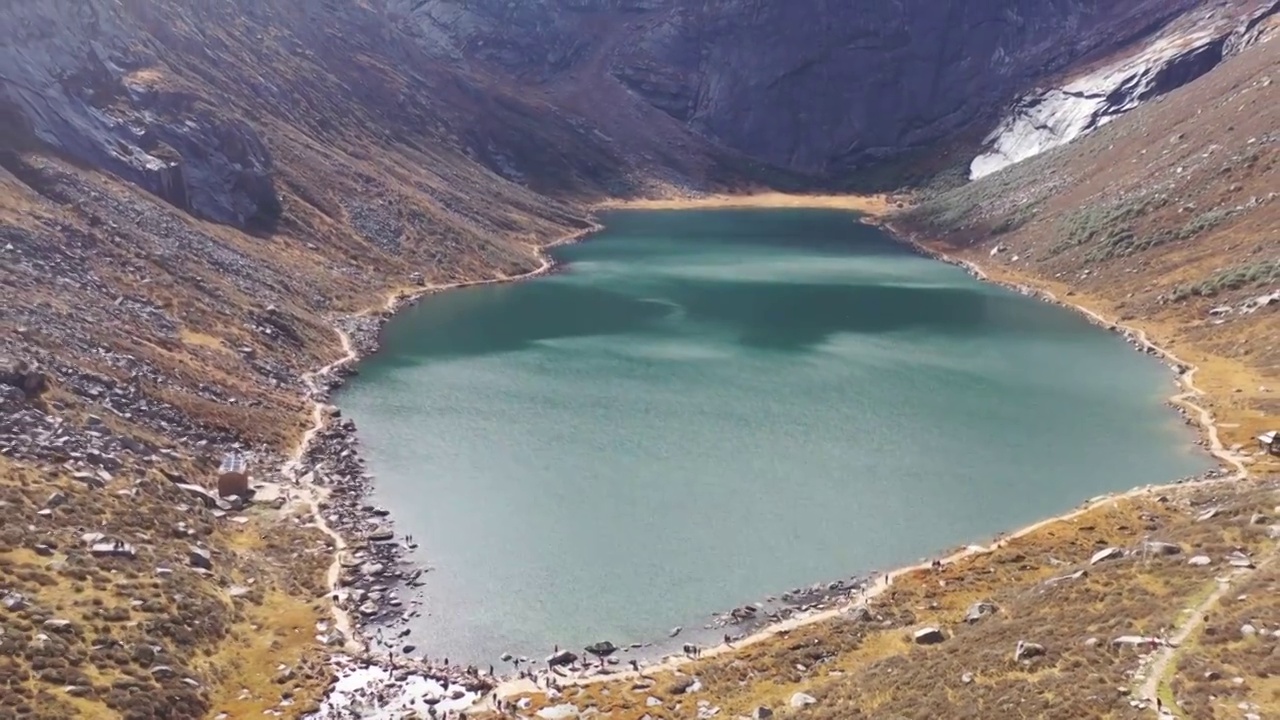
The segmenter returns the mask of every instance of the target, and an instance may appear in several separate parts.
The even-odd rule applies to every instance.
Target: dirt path
[[[306,505],[316,527],[333,540],[334,546],[333,558],[326,572],[326,586],[331,597],[338,589],[342,564],[347,546],[345,538],[329,526],[323,515],[320,506],[326,491],[312,482],[303,482],[310,475],[301,473],[302,460],[318,432],[324,428],[326,423],[326,404],[317,399],[312,401],[312,426],[305,432],[282,470],[283,474],[294,482],[297,501]],[[322,391],[319,379],[340,367],[355,360],[357,355],[350,338],[344,331],[337,330],[343,354],[341,358],[318,370],[306,373],[301,377],[310,397],[317,398]],[[362,649],[355,634],[350,614],[335,601],[331,605],[335,626],[346,638],[345,647],[349,652]]]
[[[1187,610],[1187,619],[1166,639],[1167,643],[1154,653],[1142,675],[1142,680],[1138,685],[1138,698],[1152,702],[1152,710],[1156,707],[1154,702],[1169,672],[1169,667],[1176,658],[1181,645],[1203,624],[1205,616],[1231,587],[1234,574],[1227,577],[1218,579],[1216,589],[1199,604]],[[1173,708],[1165,708],[1170,713],[1177,713]],[[1167,713],[1160,712],[1162,718]]]
[[[977,263],[947,255],[927,246],[886,224],[892,235],[912,245],[925,254],[962,267],[979,280],[1004,286],[1024,294],[1074,310],[1098,325],[1120,332],[1136,341],[1143,350],[1148,350],[1160,357],[1187,368],[1177,379],[1184,390],[1168,398],[1170,401],[1191,411],[1207,442],[1209,453],[1236,471],[1232,479],[1242,480],[1249,476],[1242,456],[1226,448],[1221,441],[1216,420],[1210,411],[1194,401],[1205,394],[1193,381],[1199,367],[1183,360],[1170,351],[1150,340],[1145,330],[1116,322],[1087,307],[1061,299],[1049,290],[1032,285],[993,278]]]
[[[1170,679],[1175,663],[1185,643],[1204,624],[1205,616],[1216,608],[1217,604],[1231,589],[1236,581],[1252,574],[1275,559],[1278,551],[1273,549],[1266,559],[1256,564],[1254,569],[1233,569],[1227,576],[1216,579],[1217,586],[1212,593],[1197,605],[1187,610],[1187,616],[1183,623],[1176,627],[1172,635],[1167,638],[1167,644],[1156,651],[1142,670],[1136,683],[1138,698],[1152,701],[1154,711],[1154,700],[1159,697],[1162,689]],[[1160,717],[1183,717],[1176,707],[1165,706],[1162,712],[1157,711]]]
[[[335,594],[339,589],[342,565],[348,546],[346,539],[326,522],[320,507],[329,490],[306,480],[311,474],[301,472],[303,460],[319,432],[325,428],[329,417],[327,411],[330,406],[325,400],[326,389],[322,380],[340,368],[359,360],[359,353],[348,333],[336,324],[333,329],[339,340],[342,355],[336,360],[316,370],[304,373],[300,378],[312,403],[311,425],[303,434],[280,472],[294,484],[290,490],[294,500],[287,507],[304,506],[318,529],[332,539],[334,547],[333,557],[326,574],[326,584],[335,626],[346,637],[345,650],[355,653],[364,649],[358,638],[351,615],[336,602]],[[598,224],[565,236],[536,250],[540,264],[536,269],[517,275],[469,281],[421,286],[392,292],[382,304],[357,313],[355,317],[366,316],[378,312],[393,312],[404,303],[424,295],[460,288],[520,281],[543,275],[553,269],[556,263],[545,251],[556,246],[572,242],[601,229]]]

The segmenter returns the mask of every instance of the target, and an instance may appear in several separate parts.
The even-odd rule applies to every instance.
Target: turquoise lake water
[[[880,232],[836,211],[617,212],[602,218],[608,229],[586,243],[556,250],[565,272],[527,282],[454,291],[424,299],[388,324],[383,352],[367,360],[336,401],[358,426],[375,481],[373,502],[390,509],[397,528],[422,544],[414,559],[428,566],[424,616],[412,625],[419,652],[487,665],[505,651],[541,658],[554,643],[576,648],[604,638],[619,644],[664,638],[671,626],[699,627],[718,612],[799,586],[902,564],[1067,510],[1093,495],[1193,474],[1212,466],[1190,443],[1195,437],[1162,402],[1174,390],[1169,370],[1071,312],[974,280],[958,268],[915,255]]]

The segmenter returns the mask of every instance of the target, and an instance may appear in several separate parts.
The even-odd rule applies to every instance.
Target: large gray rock
[[[803,692],[795,692],[789,700],[789,706],[794,709],[801,709],[817,703],[816,698]]]
[[[191,546],[189,552],[189,564],[194,567],[206,570],[212,570],[213,567],[211,554],[209,550],[201,548],[195,546]]]
[[[970,606],[964,619],[968,623],[975,623],[997,612],[998,608],[994,603],[987,601],[979,601]]]
[[[1020,662],[1032,658],[1042,656],[1046,653],[1045,647],[1041,644],[1019,640],[1016,645],[1013,658],[1015,662]]]
[[[553,667],[572,664],[578,660],[578,656],[574,653],[566,649],[564,649],[550,655],[546,658],[546,662],[549,666]]]
[[[136,558],[137,553],[135,548],[131,545],[126,543],[104,542],[97,542],[92,545],[90,549],[91,553],[96,557],[119,557],[131,559]]]
[[[945,640],[945,636],[939,628],[935,627],[924,627],[913,632],[913,640],[916,644],[927,645],[940,643]]]
[[[603,658],[612,654],[618,650],[617,646],[609,641],[600,641],[584,648],[586,652]]]
[[[49,387],[48,377],[39,367],[27,361],[9,358],[0,358],[0,386],[17,390],[27,399],[33,399],[44,393]],[[0,102],[4,98],[0,94]],[[0,52],[4,51],[0,45]],[[0,105],[0,111],[4,106]]]
[[[1178,545],[1173,543],[1157,541],[1147,541],[1142,544],[1143,552],[1148,555],[1163,556],[1176,555],[1182,553],[1182,548]]]
[[[1110,547],[1098,551],[1093,554],[1090,559],[1090,565],[1096,565],[1100,563],[1121,558],[1125,555],[1122,549],[1114,547]]]

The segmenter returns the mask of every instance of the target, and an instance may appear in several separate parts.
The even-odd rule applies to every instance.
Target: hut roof
[[[225,454],[219,468],[219,474],[226,474],[231,473],[246,474],[248,462],[246,456],[238,452],[232,452]]]

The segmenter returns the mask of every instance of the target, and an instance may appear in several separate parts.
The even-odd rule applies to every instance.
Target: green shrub
[[[1171,297],[1175,301],[1183,301],[1193,296],[1212,297],[1222,292],[1257,285],[1280,282],[1280,257],[1274,260],[1237,266],[1221,272],[1202,282],[1178,287],[1173,292]]]

